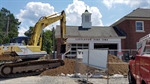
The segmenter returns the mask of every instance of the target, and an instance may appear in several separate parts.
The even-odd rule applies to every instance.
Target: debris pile
[[[100,71],[102,70],[92,67],[90,67],[84,64],[78,62],[76,67],[76,60],[74,59],[64,59],[65,65],[63,66],[57,67],[59,68],[51,69],[47,70],[40,74],[41,75],[57,76],[63,73],[63,74],[67,75],[68,74],[74,74],[76,70],[78,72],[76,73],[86,74],[88,68],[88,72],[93,73],[94,73],[95,70],[100,70]],[[117,57],[113,55],[108,55],[108,61],[112,63],[112,62],[114,63],[118,63],[116,64],[109,64],[108,66],[109,70],[107,71],[109,71],[109,75],[118,74],[127,75],[128,68],[128,64],[124,62]]]

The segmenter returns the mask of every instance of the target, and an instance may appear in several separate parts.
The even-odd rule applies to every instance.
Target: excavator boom
[[[66,34],[66,15],[64,11],[63,12],[62,10],[61,15],[57,16],[57,13],[49,16],[46,16],[42,18],[38,21],[34,27],[33,34],[31,37],[30,42],[29,40],[29,45],[37,46],[38,44],[39,39],[43,29],[49,25],[59,20],[60,20],[61,30],[61,35],[63,39],[64,37],[65,32]]]

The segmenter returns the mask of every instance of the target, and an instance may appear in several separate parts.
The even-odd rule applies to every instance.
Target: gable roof
[[[66,37],[85,37],[100,38],[125,38],[125,36],[118,36],[118,35],[112,27],[100,26],[92,26],[92,28],[87,30],[78,30],[80,29],[78,28],[82,26],[66,26]],[[57,25],[56,27],[56,31],[55,34],[56,38],[60,38],[60,26]]]
[[[125,16],[126,17],[131,17],[144,18],[150,18],[150,9],[137,8],[136,10],[132,10],[134,11]]]
[[[150,20],[150,9],[138,8],[134,10],[133,11],[122,18],[117,21],[110,26],[115,26],[123,21],[127,19],[146,19]]]

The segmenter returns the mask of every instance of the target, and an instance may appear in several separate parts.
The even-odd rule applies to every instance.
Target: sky
[[[0,9],[3,7],[9,10],[11,10],[9,11],[15,15],[15,16],[21,23],[20,27],[18,31],[19,32],[19,36],[24,36],[24,32],[28,30],[30,26],[34,26],[39,19],[43,16],[47,16],[52,14],[62,12],[60,11],[65,10],[66,16],[66,25],[79,26],[81,26],[81,16],[83,12],[87,9],[92,14],[91,16],[92,26],[109,26],[114,23],[118,20],[130,13],[134,10],[138,8],[146,8],[150,9],[150,0],[0,0]],[[56,25],[60,25],[59,22],[60,21],[58,21],[54,23],[45,28],[46,29],[52,29],[52,27],[56,27]]]

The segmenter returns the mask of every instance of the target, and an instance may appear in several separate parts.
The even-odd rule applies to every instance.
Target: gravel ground
[[[58,76],[31,76],[29,77],[14,78],[8,79],[0,79],[0,84],[78,84],[77,81],[79,79],[83,80],[82,79],[84,78],[73,78]],[[109,84],[128,84],[128,82],[127,78],[112,78],[109,80]],[[107,79],[93,78],[88,78],[88,80],[94,84],[107,84]]]
[[[93,79],[89,79],[90,82],[94,84],[107,84],[108,81],[108,84],[129,84],[127,78],[114,78],[109,80],[105,79],[95,79],[91,78]]]

